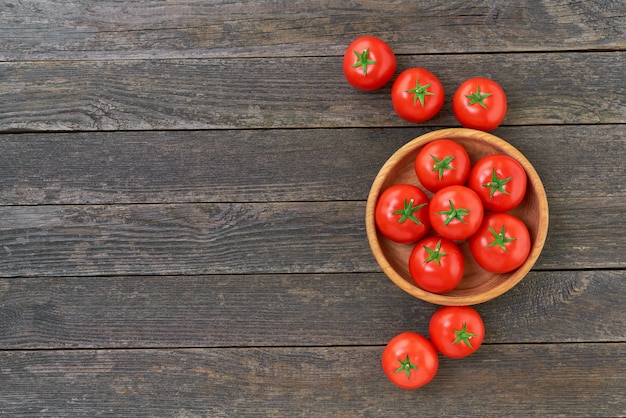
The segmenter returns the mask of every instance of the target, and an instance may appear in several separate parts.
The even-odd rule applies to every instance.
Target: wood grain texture
[[[0,210],[0,239],[4,253],[0,263],[0,276],[134,274],[268,273],[358,271],[365,266],[372,267],[365,236],[363,218],[364,204],[334,202],[315,204],[297,202],[277,204],[255,203],[236,204],[89,206],[60,206],[5,207]]]
[[[341,55],[353,38],[365,33],[376,35],[388,41],[398,54],[529,51],[546,50],[590,50],[623,48],[626,43],[626,9],[621,1],[612,1],[601,4],[590,2],[566,4],[547,1],[528,1],[512,3],[502,0],[473,2],[453,1],[442,3],[403,1],[391,2],[363,1],[347,3],[339,1],[290,1],[270,2],[248,1],[145,1],[85,0],[68,2],[23,0],[3,2],[0,6],[0,31],[3,35],[3,48],[0,52],[0,60],[75,59],[205,57],[236,56],[249,57]]]
[[[94,61],[56,61],[0,63],[0,131],[95,131],[136,130],[359,127],[416,126],[397,117],[390,103],[390,86],[370,94],[353,89],[344,79],[340,60],[336,57],[281,58]],[[419,64],[437,74],[446,90],[446,105],[439,114],[420,126],[458,126],[451,110],[451,96],[463,80],[478,75],[496,79],[506,92],[509,106],[503,125],[586,124],[623,123],[626,115],[626,89],[623,79],[626,68],[626,51],[601,53],[445,55],[398,56],[398,70]]]
[[[106,414],[120,416],[350,416],[482,416],[501,415],[526,417],[531,416],[623,416],[626,412],[626,398],[623,390],[626,385],[626,343],[598,344],[485,345],[478,352],[462,361],[442,359],[436,379],[417,392],[400,390],[387,381],[380,369],[380,357],[383,347],[336,347],[220,349],[22,351],[0,351],[3,372],[0,376],[0,410],[10,414],[24,414],[43,416],[74,416]],[[448,394],[444,403],[441,393]]]
[[[16,206],[0,207],[0,250],[0,277],[132,275],[155,275],[281,273],[366,272],[379,271],[370,251],[365,234],[364,216],[365,202],[295,202],[291,203],[193,204],[74,206]],[[626,234],[626,225],[621,221],[626,203],[626,197],[611,198],[555,199],[550,200],[550,225],[545,247],[536,264],[536,269],[623,268],[626,264],[624,241],[614,239]]]
[[[416,1],[91,0],[8,0],[0,2],[0,416],[111,416],[288,416],[481,416],[626,416],[626,319],[623,300],[626,283],[625,211],[626,5],[623,1],[552,2],[544,0]],[[451,112],[451,96],[462,81],[475,75],[495,78],[508,94],[509,110],[503,126],[493,132],[519,149],[533,163],[545,185],[551,209],[547,243],[535,269],[510,292],[476,307],[485,319],[487,341],[476,354],[462,361],[442,359],[436,380],[418,391],[402,391],[389,384],[379,367],[384,344],[401,331],[427,332],[428,320],[437,307],[408,296],[383,275],[367,244],[363,217],[368,190],[384,161],[405,142],[433,129],[459,126]],[[446,106],[432,121],[418,125],[402,121],[390,106],[390,86],[369,94],[351,88],[343,77],[340,60],[349,41],[366,33],[386,39],[398,55],[398,71],[419,65],[436,73],[446,89]]]
[[[398,333],[409,330],[428,335],[428,321],[438,307],[408,296],[381,273],[357,274],[234,275],[158,277],[143,276],[121,277],[0,279],[0,295],[4,302],[0,308],[0,350],[26,349],[49,350],[75,348],[154,348],[181,347],[326,346],[383,345]],[[489,302],[475,306],[483,318],[486,328],[485,344],[573,343],[617,342],[626,340],[626,319],[621,298],[626,290],[626,271],[532,272],[511,291]]]
[[[365,200],[374,178],[388,157],[408,141],[436,128],[409,128],[357,129],[273,130],[112,132],[57,134],[5,134],[0,137],[0,205],[99,204],[126,203],[169,203],[293,201]],[[626,157],[626,142],[622,125],[595,125],[582,128],[578,126],[528,126],[496,129],[494,133],[512,144],[530,160],[542,179],[549,198],[606,197],[624,196],[626,180],[623,162]],[[602,149],[601,164],[588,157]]]

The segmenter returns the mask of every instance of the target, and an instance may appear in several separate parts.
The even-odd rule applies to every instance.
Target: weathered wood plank
[[[245,273],[352,271],[374,266],[365,238],[364,202],[333,202],[318,204],[296,202],[284,204],[249,203],[221,204],[66,206],[14,206],[0,208],[0,240],[3,256],[0,260],[0,276],[59,276],[75,275]]]
[[[417,391],[405,391],[392,386],[380,370],[381,347],[269,348],[233,349],[14,351],[0,352],[2,371],[0,375],[0,410],[12,416],[93,416],[103,414],[121,416],[356,416],[555,416],[621,416],[626,414],[626,373],[626,343],[598,344],[485,345],[474,355],[462,360],[441,359],[438,373],[433,381]]]
[[[502,0],[426,2],[251,1],[8,0],[0,3],[0,263],[0,415],[25,416],[477,416],[626,416],[626,327],[622,296],[626,290],[624,123],[626,119],[626,4],[620,1],[559,3],[539,0],[513,3]],[[364,233],[364,201],[373,177],[390,154],[409,139],[436,127],[457,126],[449,102],[458,83],[476,74],[497,79],[508,93],[509,112],[503,126],[495,132],[523,151],[535,165],[548,190],[551,220],[547,243],[534,271],[509,293],[478,307],[488,328],[486,343],[477,354],[461,361],[443,360],[436,380],[418,392],[400,391],[387,382],[378,366],[383,346],[395,333],[411,329],[426,334],[428,318],[437,307],[411,298],[383,276],[370,253]],[[418,64],[438,74],[446,89],[446,106],[436,118],[422,125],[407,124],[392,113],[388,87],[370,94],[353,90],[343,79],[340,59],[348,42],[365,33],[387,39],[398,54],[398,71]]]
[[[0,32],[3,38],[0,60],[149,58],[240,56],[249,57],[341,55],[353,38],[365,34],[373,34],[387,40],[398,54],[433,53],[501,52],[516,51],[623,49],[626,44],[626,8],[621,1],[561,3],[542,1],[509,2],[500,0],[474,2],[450,1],[439,4],[406,0],[393,2],[363,1],[352,3],[307,0],[272,2],[248,1],[145,1],[85,0],[69,2],[24,0],[3,2],[0,6]]]
[[[295,58],[273,58],[180,60],[58,61],[0,63],[0,131],[60,131],[282,128],[416,126],[397,117],[390,103],[390,86],[370,94],[352,89],[344,78],[338,57],[299,57]],[[623,75],[626,71],[626,51],[605,53],[509,54],[399,56],[398,70],[418,65],[429,69],[439,76],[446,90],[446,104],[438,115],[419,126],[459,126],[452,114],[450,102],[455,89],[466,78],[479,75],[497,79],[507,93],[509,109],[503,125],[623,123],[626,115],[626,86]]]
[[[320,346],[385,345],[396,333],[412,330],[428,336],[428,320],[437,307],[413,298],[399,289],[382,274],[347,274],[202,276],[184,277],[123,277],[0,279],[0,349],[131,348],[281,346]],[[476,306],[486,324],[486,344],[571,343],[626,341],[626,318],[621,300],[626,291],[626,271],[531,272],[516,288],[495,300]]]
[[[28,276],[172,275],[272,273],[370,272],[379,270],[368,247],[363,219],[365,202],[324,202],[201,204],[41,206],[14,206],[0,207],[0,251],[0,277]],[[626,196],[606,198],[550,199],[550,228],[544,249],[535,267],[541,269],[622,268],[626,267],[626,252],[621,237],[626,236],[626,225],[623,221]]]
[[[599,200],[582,198],[576,199],[550,199],[550,222],[548,235],[544,249],[537,264],[539,268],[565,269],[570,268],[593,268],[594,262],[590,259],[604,253],[611,260],[605,267],[610,268],[623,268],[626,261],[626,242],[621,238],[625,232],[626,224],[623,220],[626,213],[626,198],[604,199]],[[583,213],[590,214],[584,217]]]
[[[5,134],[0,136],[0,205],[148,203],[295,201],[365,200],[374,177],[387,158],[408,141],[433,128],[386,128],[378,129],[261,130],[144,132],[140,131],[91,133],[23,134]],[[626,192],[626,172],[622,169],[626,156],[626,140],[622,125],[595,125],[591,126],[560,126],[499,128],[494,132],[524,153],[538,171],[550,198],[565,198],[623,196]]]

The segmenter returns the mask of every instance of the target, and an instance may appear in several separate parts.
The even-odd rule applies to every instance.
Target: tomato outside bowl
[[[506,141],[492,134],[482,131],[464,128],[451,128],[430,132],[413,139],[395,152],[384,164],[375,178],[369,193],[366,208],[366,233],[371,250],[377,262],[385,274],[400,288],[414,297],[433,304],[448,306],[462,306],[479,304],[500,296],[512,288],[524,278],[536,262],[543,248],[547,236],[549,217],[547,198],[542,182],[533,166],[523,154]],[[437,139],[451,139],[464,146],[470,157],[471,165],[489,154],[504,154],[515,158],[525,169],[528,179],[525,197],[517,207],[508,212],[523,220],[529,231],[531,238],[531,248],[529,256],[523,264],[515,270],[508,273],[490,273],[480,267],[471,254],[467,241],[457,242],[464,256],[465,266],[464,276],[456,288],[444,294],[432,293],[422,289],[415,284],[409,272],[408,259],[414,244],[399,244],[388,239],[378,232],[375,222],[375,208],[379,195],[390,185],[406,183],[415,185],[422,189],[430,198],[434,194],[422,186],[416,176],[414,166],[415,158],[424,145]]]

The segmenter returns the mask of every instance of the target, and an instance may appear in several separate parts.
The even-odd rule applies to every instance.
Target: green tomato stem
[[[447,255],[448,254],[441,251],[440,252],[441,240],[439,240],[436,245],[434,249],[430,249],[428,246],[424,245],[422,246],[429,255],[424,261],[424,264],[433,261],[439,266],[441,262],[441,258]]]
[[[367,66],[369,65],[373,65],[377,64],[376,62],[370,59],[369,58],[369,48],[360,53],[354,49],[354,53],[357,57],[357,62],[352,65],[352,69],[360,66],[362,67],[363,75],[366,76],[367,74]]]
[[[492,198],[497,190],[498,191],[503,194],[508,195],[509,193],[502,187],[514,178],[512,176],[507,178],[503,179],[498,178],[495,168],[492,168],[491,181],[481,185],[484,187],[490,188],[490,192],[489,197]]]
[[[452,344],[455,344],[461,342],[465,343],[468,347],[473,348],[471,344],[470,339],[476,336],[476,334],[471,333],[467,332],[467,323],[464,323],[462,329],[460,330],[455,330],[456,337]]]
[[[424,106],[425,96],[435,95],[427,90],[431,85],[431,84],[420,85],[419,78],[416,78],[415,88],[406,90],[407,93],[413,93],[413,102],[414,106],[416,106],[418,99],[422,107]]]
[[[506,243],[512,242],[517,239],[513,237],[505,237],[505,227],[503,224],[501,230],[498,234],[490,225],[489,229],[494,239],[487,247],[499,246],[503,251],[508,252],[506,245]]]
[[[404,223],[408,219],[409,219],[418,225],[422,225],[422,222],[415,216],[415,212],[416,212],[420,209],[426,205],[426,203],[418,205],[413,206],[414,200],[410,199],[411,200],[405,200],[403,209],[399,209],[393,212],[394,215],[401,215],[398,221],[399,224]]]
[[[412,370],[416,370],[418,369],[417,365],[414,364],[410,361],[408,353],[405,360],[399,359],[397,360],[400,362],[401,366],[393,372],[396,373],[405,372],[407,379],[410,379]]]
[[[471,106],[475,104],[478,104],[485,109],[487,109],[487,107],[485,103],[484,104],[484,99],[490,96],[492,94],[490,93],[481,93],[480,88],[480,86],[477,86],[477,88],[476,92],[472,92],[468,95],[464,96],[469,99],[469,101],[468,105]]]
[[[435,156],[431,154],[431,157],[435,162],[431,171],[438,171],[439,180],[442,180],[443,175],[446,170],[456,170],[450,164],[455,157],[454,155],[446,157],[440,160]]]
[[[449,199],[450,211],[445,211],[435,212],[438,214],[447,215],[443,225],[448,225],[451,221],[455,219],[463,223],[467,223],[464,218],[466,216],[472,211],[465,208],[455,208],[453,202]]]

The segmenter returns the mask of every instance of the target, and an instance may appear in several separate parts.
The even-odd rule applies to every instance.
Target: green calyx
[[[426,90],[432,85],[430,84],[420,85],[419,78],[416,78],[415,88],[406,90],[407,93],[413,93],[413,99],[414,107],[419,99],[421,106],[424,106],[425,95],[426,96],[434,95],[435,94]]]
[[[369,49],[370,48],[363,50],[362,54],[355,50],[353,51],[354,53],[357,57],[358,61],[352,65],[352,69],[360,66],[362,67],[363,75],[367,75],[367,66],[377,64],[376,62],[370,59],[369,58]]]
[[[467,223],[464,218],[466,216],[471,212],[469,209],[463,208],[455,208],[453,202],[449,199],[450,211],[445,211],[435,212],[438,214],[447,215],[443,225],[448,225],[451,221],[455,219],[462,223]]]
[[[439,240],[436,245],[434,249],[430,249],[428,246],[424,245],[422,246],[429,255],[424,261],[424,264],[433,261],[438,265],[442,264],[441,263],[441,258],[447,255],[447,253],[441,252],[440,249],[441,244],[441,240]]]
[[[441,180],[445,170],[456,170],[450,164],[455,157],[454,155],[446,157],[440,160],[432,154],[430,155],[434,162],[432,171],[438,171],[439,180]]]
[[[410,379],[411,373],[412,370],[416,370],[418,369],[417,365],[413,364],[410,360],[408,355],[407,353],[406,358],[407,359],[401,360],[403,359],[398,359],[399,363],[400,361],[401,366],[393,372],[396,373],[405,372],[407,379]]]
[[[468,346],[468,347],[473,348],[471,344],[470,339],[476,336],[476,334],[471,333],[467,331],[467,323],[464,323],[462,329],[460,330],[455,330],[456,337],[452,344],[455,344],[461,342],[462,342]]]
[[[487,109],[487,107],[485,103],[484,104],[484,99],[490,96],[492,94],[490,93],[481,93],[480,88],[480,86],[477,86],[477,88],[476,92],[471,92],[470,94],[465,96],[465,97],[469,99],[469,101],[468,105],[472,106],[470,105],[478,104],[485,109]]]
[[[404,203],[403,209],[399,209],[393,212],[394,215],[401,215],[398,221],[399,225],[409,219],[418,225],[422,225],[422,222],[415,216],[415,212],[416,212],[420,209],[426,205],[426,203],[418,205],[413,206],[414,200],[410,199],[411,200],[405,200]]]
[[[503,194],[508,195],[509,193],[505,190],[503,186],[513,179],[513,176],[503,179],[498,178],[496,174],[495,168],[492,169],[491,181],[481,185],[484,187],[490,188],[490,193],[489,195],[491,199],[494,195],[496,191],[497,191]]]
[[[490,225],[489,229],[494,239],[487,247],[499,246],[503,251],[509,252],[505,244],[517,240],[513,237],[505,237],[505,228],[503,224],[501,230],[498,234]]]

